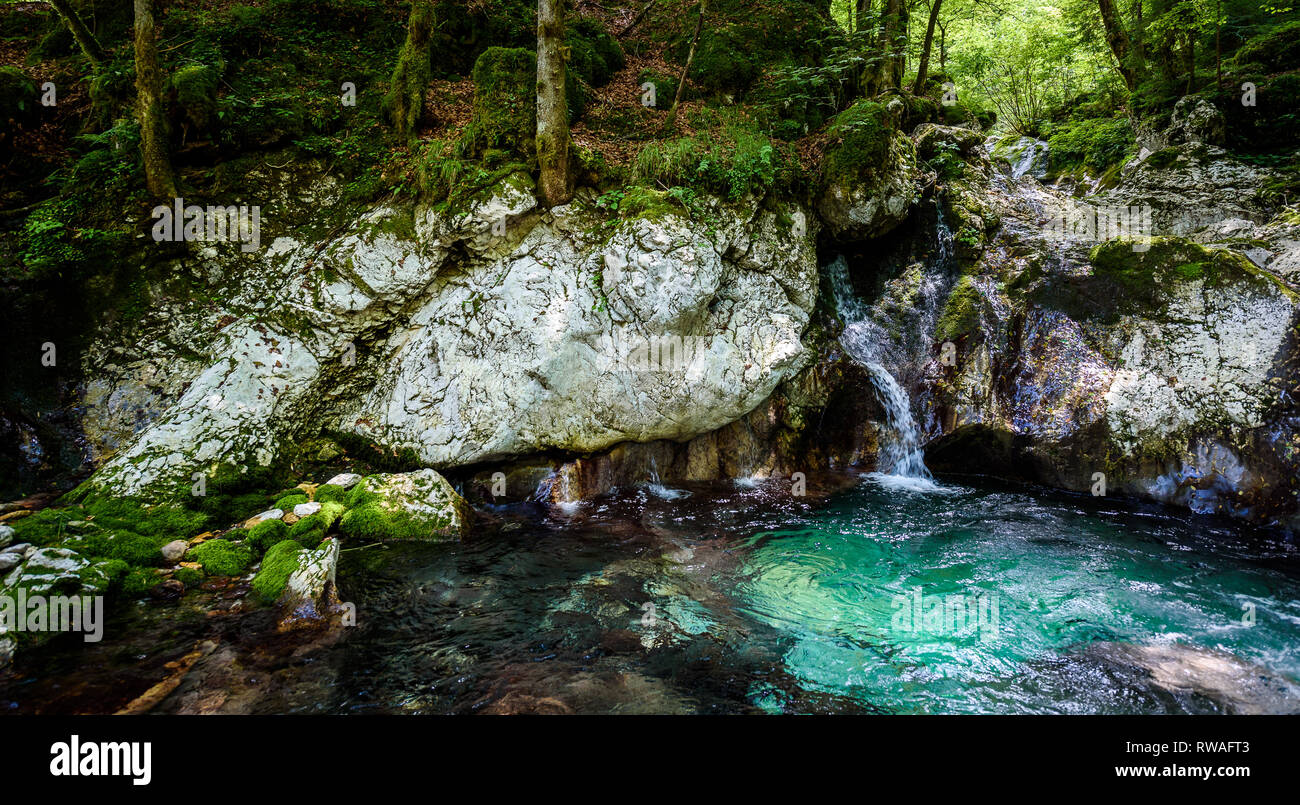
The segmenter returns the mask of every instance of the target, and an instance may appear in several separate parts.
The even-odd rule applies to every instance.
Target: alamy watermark
[[[1148,205],[1132,206],[1094,205],[1073,203],[1060,214],[1049,219],[1045,226],[1045,234],[1053,240],[1097,243],[1121,238],[1133,241],[1132,250],[1139,252],[1150,250],[1153,235],[1152,208]]]
[[[1000,621],[999,598],[997,593],[980,592],[975,594],[960,593],[943,596],[924,596],[920,587],[914,587],[910,594],[899,593],[894,596],[892,604],[895,611],[890,625],[893,631],[962,637],[978,633],[981,642],[996,642],[1000,640]]]
[[[240,250],[246,253],[255,251],[260,248],[260,207],[244,205],[216,206],[185,205],[183,198],[177,197],[171,205],[160,205],[153,208],[151,216],[155,221],[152,230],[153,239],[158,242],[219,242],[234,241],[243,244]]]
[[[0,596],[0,633],[45,632],[83,632],[84,641],[90,643],[102,641],[104,621],[103,615],[104,605],[103,596],[57,596],[29,595],[26,590],[20,587],[15,596],[8,595]]]

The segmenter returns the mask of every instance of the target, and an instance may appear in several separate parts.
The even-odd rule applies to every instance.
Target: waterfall
[[[912,414],[907,394],[879,359],[877,348],[884,331],[870,317],[870,311],[853,292],[846,259],[841,254],[827,266],[826,271],[838,309],[846,325],[840,340],[847,353],[869,372],[876,395],[885,412],[885,423],[888,433],[880,448],[879,464],[884,472],[883,477],[897,479],[912,479],[918,482],[909,485],[921,488],[934,485],[931,474],[924,465],[920,430]],[[946,258],[951,249],[951,233],[945,241],[942,235],[946,230],[940,217],[940,250]]]
[[[1013,179],[1018,179],[1028,173],[1035,178],[1041,178],[1046,175],[1046,161],[1048,146],[1046,142],[1023,136],[1016,144],[1015,149],[1020,150],[1020,157],[1012,168],[1011,175]]]

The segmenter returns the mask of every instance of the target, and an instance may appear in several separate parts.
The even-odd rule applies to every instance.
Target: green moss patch
[[[233,576],[241,574],[251,565],[253,558],[251,549],[245,545],[233,543],[226,540],[216,539],[204,542],[189,551],[188,558],[199,563],[206,574],[221,576]]]
[[[264,603],[270,604],[279,599],[291,575],[299,568],[303,547],[294,541],[284,541],[273,546],[264,557],[260,567],[252,582],[252,589],[255,596]]]

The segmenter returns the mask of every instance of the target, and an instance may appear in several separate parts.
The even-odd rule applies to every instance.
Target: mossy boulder
[[[184,137],[189,141],[209,134],[218,120],[218,91],[223,67],[209,64],[198,64],[180,67],[170,77],[171,90],[176,107],[179,111]]]
[[[565,43],[571,48],[568,69],[574,71],[591,86],[598,87],[607,83],[616,71],[623,68],[625,61],[623,50],[617,41],[597,18],[585,17],[579,19],[565,30]]]
[[[289,578],[299,567],[299,558],[305,552],[301,545],[291,540],[287,540],[278,543],[268,550],[252,583],[253,594],[262,602],[269,604],[279,599]]]
[[[818,209],[832,233],[841,240],[864,240],[884,235],[906,219],[909,209],[920,196],[919,174],[916,151],[911,139],[898,130],[897,125],[902,108],[892,109],[873,101],[863,100],[838,115],[828,128],[828,134],[833,138],[824,158],[822,188],[817,201]]]
[[[267,519],[258,522],[248,530],[247,543],[259,551],[266,551],[279,542],[290,538],[289,533],[290,527],[281,519]]]
[[[492,150],[501,150],[530,158],[535,155],[536,107],[536,56],[534,51],[522,48],[488,47],[477,59],[471,74],[475,87],[471,121],[462,137],[467,146],[467,152],[477,156]],[[586,103],[580,83],[571,72],[566,79],[566,99],[571,122],[581,116]]]
[[[234,576],[242,574],[253,562],[252,550],[248,546],[220,539],[213,539],[202,543],[189,551],[187,558],[201,565],[206,574],[220,576]]]
[[[935,339],[940,342],[951,341],[955,342],[963,337],[978,333],[981,321],[981,310],[984,304],[984,297],[970,276],[962,276],[951,291],[936,326]]]
[[[409,473],[369,476],[354,488],[349,495],[349,509],[338,523],[343,535],[366,541],[431,540],[459,539],[467,533],[471,514],[469,506],[442,476],[431,468]]]

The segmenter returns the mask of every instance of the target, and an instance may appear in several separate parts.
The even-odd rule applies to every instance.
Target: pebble
[[[314,501],[296,505],[293,509],[293,514],[301,518],[309,516],[320,511],[322,507],[320,503]]]

